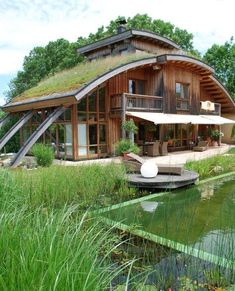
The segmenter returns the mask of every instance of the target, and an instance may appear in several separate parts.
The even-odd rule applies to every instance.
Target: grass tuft
[[[233,171],[235,171],[235,155],[230,156],[226,156],[218,155],[219,156],[214,156],[214,157],[203,160],[187,162],[185,166],[186,169],[195,171],[199,173],[200,179],[203,179],[215,176],[220,174],[227,173]]]

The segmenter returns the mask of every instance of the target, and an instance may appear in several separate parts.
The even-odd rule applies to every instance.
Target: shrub
[[[52,148],[48,146],[42,145],[44,144],[35,144],[32,149],[32,152],[36,159],[37,164],[40,166],[44,167],[48,167],[53,164],[52,163],[54,158],[54,153]]]
[[[139,153],[139,149],[137,145],[132,143],[129,139],[121,139],[118,143],[117,142],[115,146],[116,154],[119,155],[120,155],[127,152],[132,152],[137,154]]]

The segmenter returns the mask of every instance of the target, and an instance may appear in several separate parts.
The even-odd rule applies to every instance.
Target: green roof
[[[20,95],[16,97],[12,100],[12,103],[20,101],[24,101],[28,99],[34,98],[38,98],[51,95],[60,93],[62,94],[71,91],[78,90],[85,85],[100,76],[122,65],[127,64],[133,61],[139,60],[153,55],[146,53],[137,53],[108,57],[96,60],[97,61],[87,62],[81,63],[71,69],[66,70],[59,72],[54,75],[43,80],[36,86],[24,92]]]

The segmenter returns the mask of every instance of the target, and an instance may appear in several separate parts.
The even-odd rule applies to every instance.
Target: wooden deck
[[[192,171],[184,170],[182,174],[183,175],[179,175],[159,174],[153,178],[145,178],[140,175],[142,174],[128,174],[127,177],[128,181],[130,185],[138,188],[155,189],[174,189],[186,186],[193,184],[197,181],[199,177],[198,173]]]

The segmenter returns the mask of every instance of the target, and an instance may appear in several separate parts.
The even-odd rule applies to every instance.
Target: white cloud
[[[15,49],[0,49],[0,74],[10,74],[17,71],[21,66],[22,65],[22,61],[24,57],[25,53],[25,51],[21,50],[22,51]]]
[[[63,37],[71,41],[75,41],[79,35],[84,36],[96,31],[99,26],[108,24],[110,20],[114,19],[119,15],[132,16],[138,13],[147,13],[153,18],[159,18],[170,22],[195,34],[195,47],[205,49],[212,44],[212,41],[219,42],[223,42],[234,34],[233,0],[199,0],[195,2],[184,0],[180,0],[176,1],[172,0],[159,1],[153,0],[139,0],[131,1],[121,0],[117,1],[101,0],[78,1],[74,0],[64,1],[37,0],[33,1],[19,0],[0,0],[0,24],[2,29],[0,31],[0,52],[1,50],[1,44],[11,46],[26,53],[36,45],[45,45],[48,41]],[[18,70],[19,61],[15,65]],[[214,33],[214,38],[209,38]],[[202,36],[203,41],[199,41]],[[207,36],[209,37],[205,43]]]

